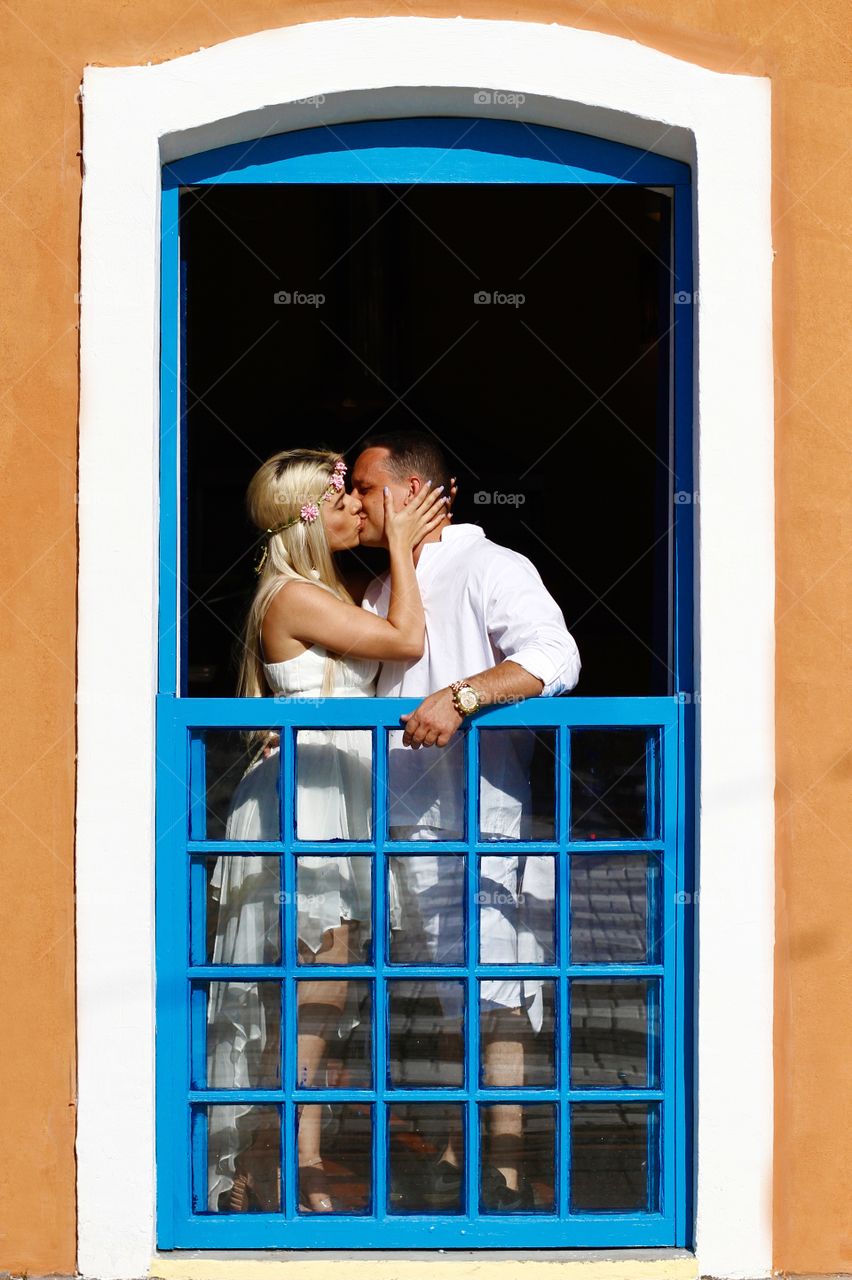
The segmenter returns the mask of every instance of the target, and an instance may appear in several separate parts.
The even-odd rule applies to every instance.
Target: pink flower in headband
[[[311,523],[317,519],[319,514],[319,510],[316,503],[307,503],[302,505],[300,512],[301,519],[307,523]]]
[[[324,501],[336,496],[344,489],[344,476],[347,470],[347,466],[342,459],[338,459],[334,466],[328,485],[322,499]]]

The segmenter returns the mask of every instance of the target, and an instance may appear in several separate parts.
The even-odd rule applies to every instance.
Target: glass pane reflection
[[[655,980],[633,979],[593,980],[571,981],[571,1084],[579,1088],[597,1085],[631,1088],[656,1087],[658,1083],[659,985]]]
[[[281,896],[281,860],[274,855],[243,855],[235,854],[205,859],[206,911],[206,959],[208,963],[230,965],[279,964],[281,957],[280,908]],[[192,892],[201,892],[202,881],[195,879],[197,867],[193,867]]]
[[[372,859],[367,856],[338,857],[302,856],[297,859],[298,955],[299,964],[324,965],[364,964],[369,961],[371,937],[371,877]]]
[[[551,980],[527,979],[502,979],[481,982],[480,1025],[481,1079],[485,1087],[553,1087],[556,1083],[555,1010],[555,983]]]
[[[651,854],[614,854],[601,855],[574,854],[571,859],[570,882],[571,931],[570,937],[572,963],[652,963],[656,960],[654,940],[659,934],[659,860]]]
[[[650,830],[649,799],[655,801],[658,781],[653,779],[655,795],[650,798],[647,793],[646,754],[649,748],[649,732],[644,729],[609,729],[580,729],[571,731],[571,838],[575,840],[635,838],[653,838],[658,832]]]
[[[206,1004],[206,1080],[194,1080],[195,1086],[219,1089],[278,1088],[281,1080],[280,1011],[281,988],[279,983],[272,981],[209,982]],[[204,987],[201,983],[199,993],[204,999]]]
[[[480,1191],[481,1210],[486,1213],[553,1212],[555,1207],[555,1165],[557,1112],[554,1104],[486,1104],[480,1107],[480,1138],[483,1155]]]
[[[571,1112],[571,1208],[576,1211],[615,1210],[657,1212],[650,1189],[658,1184],[659,1142],[649,1142],[649,1129],[657,1127],[659,1109],[657,1104],[629,1103],[609,1103],[575,1104]],[[649,1154],[655,1166],[649,1170]]]
[[[389,836],[391,840],[459,840],[463,838],[464,822],[464,736],[457,733],[446,747],[421,747],[416,750],[402,745],[403,730],[393,730],[388,733],[388,810]]]
[[[369,1104],[336,1103],[331,1105],[306,1104],[298,1108],[297,1130],[298,1144],[298,1213],[305,1214],[329,1212],[356,1214],[369,1213],[371,1202],[372,1166],[372,1114]]]
[[[465,859],[453,855],[437,855],[395,856],[391,858],[388,878],[389,958],[392,964],[432,964],[455,965],[464,963]]]
[[[372,1081],[371,1043],[371,1014],[372,994],[370,982],[328,979],[297,982],[298,1037],[297,1042],[297,1088],[369,1088]]]
[[[297,784],[296,811],[296,837],[301,840],[366,840],[370,838],[372,817],[372,734],[370,730],[343,728],[339,729],[298,729],[295,736]]]
[[[449,1214],[462,1212],[464,1204],[464,1161],[463,1108],[461,1104],[412,1103],[391,1105],[388,1109],[389,1167],[388,1208],[391,1213],[432,1213]]]
[[[206,1204],[196,1191],[194,1197],[196,1209],[219,1213],[278,1212],[281,1208],[281,1153],[279,1108],[267,1105],[258,1106],[217,1104],[206,1107],[207,1187]]]
[[[555,859],[549,855],[522,855],[486,855],[481,857],[478,893],[480,944],[480,961],[484,964],[547,964],[556,962],[555,927]]]
[[[459,1087],[464,1083],[463,1034],[464,1012],[464,984],[460,981],[393,981],[388,982],[389,1073],[391,1083],[395,1086]]]
[[[553,840],[555,836],[555,785],[556,735],[553,729],[483,729],[479,734],[480,805],[479,824],[481,840]]]
[[[280,768],[280,751],[276,744],[266,757],[261,754],[265,742],[275,741],[267,731],[223,730],[205,730],[194,739],[191,753],[193,805],[191,809],[191,835],[193,839],[222,840],[278,840],[280,830],[278,791]]]

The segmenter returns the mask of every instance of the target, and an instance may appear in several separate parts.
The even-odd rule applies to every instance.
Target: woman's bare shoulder
[[[278,588],[270,601],[267,613],[280,614],[285,608],[289,612],[306,608],[311,608],[329,599],[331,593],[322,586],[299,579],[286,579]]]

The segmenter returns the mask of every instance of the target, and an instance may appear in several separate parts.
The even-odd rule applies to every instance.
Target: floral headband
[[[298,515],[279,525],[266,529],[261,536],[263,543],[255,568],[255,574],[260,574],[267,559],[270,537],[300,522],[310,525],[319,518],[319,506],[316,501],[302,504]],[[318,502],[323,502],[337,497],[344,487],[344,476],[348,468],[341,458],[335,464],[328,483]]]

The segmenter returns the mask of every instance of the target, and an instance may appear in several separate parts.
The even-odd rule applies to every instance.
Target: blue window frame
[[[539,699],[482,713],[464,725],[465,828],[456,842],[431,844],[430,853],[464,858],[466,947],[451,965],[394,964],[385,927],[389,860],[417,849],[390,838],[387,816],[388,733],[417,702],[386,699],[296,701],[184,697],[186,612],[182,485],[182,317],[178,193],[190,184],[420,182],[640,184],[671,188],[674,203],[673,294],[691,296],[690,172],[680,163],[587,136],[512,122],[443,119],[372,122],[290,133],[191,157],[163,168],[162,223],[161,524],[157,729],[157,1225],[159,1248],[627,1247],[692,1244],[692,912],[693,804],[692,509],[673,502],[671,688],[667,696]],[[510,727],[548,736],[553,760],[553,824],[547,838],[512,843],[512,854],[554,859],[556,890],[552,950],[534,965],[493,966],[478,951],[481,859],[494,851],[477,827],[481,733]],[[296,1057],[296,983],[303,976],[294,942],[298,857],[327,853],[369,857],[374,937],[362,964],[323,968],[323,978],[345,977],[369,990],[370,1069],[361,1078],[309,1091],[299,1087]],[[298,729],[336,727],[365,730],[372,743],[372,835],[365,843],[299,841],[294,819]],[[267,859],[280,890],[280,952],[274,964],[213,965],[206,943],[205,887],[211,860],[224,857]],[[281,732],[280,839],[228,842],[207,818],[216,735],[264,727]],[[553,1048],[544,1080],[501,1091],[480,1077],[479,983],[501,978],[550,982]],[[273,1210],[240,1214],[209,1212],[207,1188],[208,1108],[241,1106],[263,1108],[279,1141],[280,1195]],[[458,1212],[401,1212],[392,1197],[392,1128],[404,1107],[457,1107],[463,1130],[464,1180]],[[261,984],[281,1014],[276,1067],[262,1086],[223,1090],[206,1087],[205,1020],[210,982]],[[463,1052],[456,1080],[441,1087],[412,1087],[391,1070],[394,981],[460,983],[464,1003]],[[356,1211],[321,1215],[299,1213],[294,1137],[299,1105],[308,1102],[351,1117],[363,1136],[367,1189]],[[482,1207],[480,1129],[484,1107],[501,1102],[520,1102],[542,1140],[545,1194],[530,1211],[499,1214]],[[578,924],[583,884],[608,857],[642,886],[642,959],[596,954]],[[630,776],[642,797],[637,814],[597,838],[578,821],[591,802],[576,765],[594,734],[610,745],[619,738],[636,746]],[[691,494],[691,307],[677,305],[673,305],[673,490]],[[594,999],[640,1013],[632,1069],[588,1069]],[[626,1176],[620,1200],[601,1172],[616,1150]],[[598,799],[606,806],[607,780],[601,777]]]

